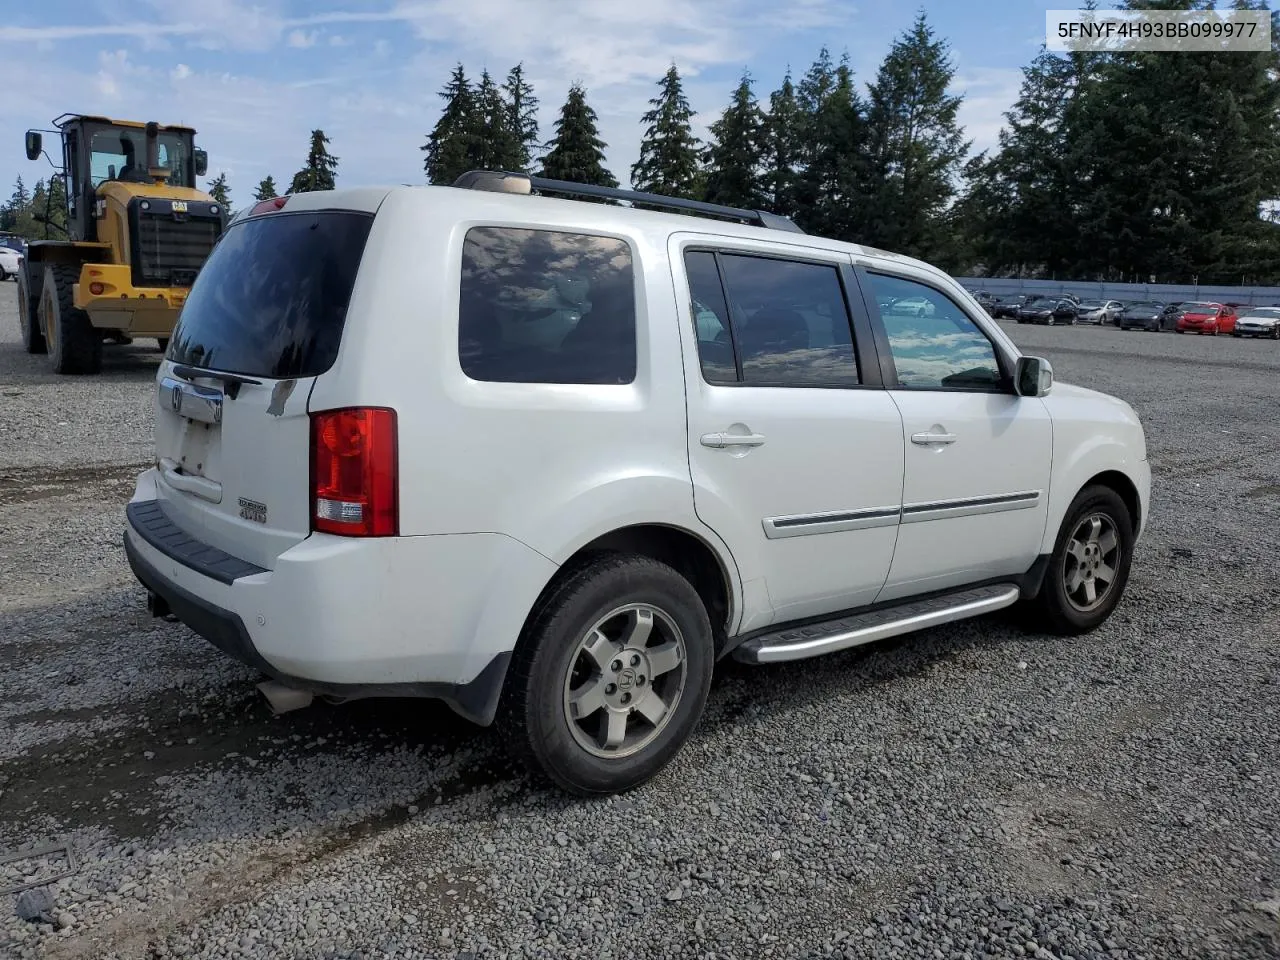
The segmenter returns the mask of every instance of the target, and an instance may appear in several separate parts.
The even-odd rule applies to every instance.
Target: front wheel
[[[1134,539],[1132,516],[1120,496],[1110,486],[1095,485],[1084,488],[1071,505],[1062,524],[1041,590],[1028,609],[1033,627],[1063,635],[1080,634],[1094,630],[1108,618],[1121,598],[1129,575]]]
[[[507,678],[500,719],[508,743],[528,766],[542,773],[561,788],[584,797],[627,791],[651,779],[676,755],[697,726],[709,694],[714,658],[712,631],[705,606],[692,585],[673,568],[643,556],[611,554],[567,577],[540,607],[522,637]]]

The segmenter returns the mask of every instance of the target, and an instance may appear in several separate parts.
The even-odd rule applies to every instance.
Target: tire
[[[80,268],[75,264],[50,264],[45,269],[40,308],[45,321],[46,340],[55,373],[73,375],[100,373],[102,361],[102,341],[92,326],[86,313],[73,306],[73,285],[79,276]]]
[[[20,270],[17,277],[18,291],[18,318],[22,343],[27,354],[43,354],[47,352],[46,340],[39,327],[39,300],[30,292],[27,270]]]
[[[1111,487],[1091,484],[1079,493],[1068,510],[1058,535],[1041,590],[1026,608],[1028,626],[1059,635],[1077,635],[1093,631],[1108,618],[1122,597],[1130,571],[1134,541],[1132,518],[1123,500]],[[1097,552],[1100,565],[1092,568],[1089,576],[1078,579],[1074,576],[1081,568],[1082,546],[1088,563],[1094,559],[1081,535],[1090,532],[1092,526],[1085,523],[1095,517],[1105,518]],[[1101,593],[1097,593],[1102,569],[1110,569],[1114,575]],[[1115,535],[1115,554],[1109,547],[1110,541],[1105,535],[1108,526]],[[1089,604],[1086,581],[1093,582],[1094,604]]]
[[[161,354],[165,354],[171,338],[163,337],[161,338],[157,338],[158,350]]]
[[[588,797],[627,791],[653,778],[678,752],[695,729],[705,707],[713,671],[714,643],[706,608],[691,584],[671,567],[648,558],[629,554],[608,554],[566,577],[536,609],[523,633],[506,678],[498,721],[504,740],[525,765],[568,792]],[[571,692],[593,690],[592,705],[577,720],[571,716]],[[637,705],[653,695],[669,706],[654,725]],[[619,714],[623,736],[617,757],[607,755]],[[587,652],[588,638],[601,633],[610,643],[595,653]],[[683,643],[684,661],[663,671],[659,665],[672,662],[672,646]],[[626,650],[668,651],[661,661]],[[633,639],[625,649],[616,645],[634,629]],[[642,621],[647,610],[650,630],[635,629]]]

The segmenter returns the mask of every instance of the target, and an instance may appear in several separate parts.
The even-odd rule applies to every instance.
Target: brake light
[[[319,412],[311,414],[311,479],[312,527],[315,531],[348,536],[398,536],[398,488],[397,427],[395,411],[387,408],[360,407]]]
[[[250,212],[251,217],[262,213],[275,211],[283,208],[288,199],[288,194],[287,196],[270,198],[259,202],[254,206]]]

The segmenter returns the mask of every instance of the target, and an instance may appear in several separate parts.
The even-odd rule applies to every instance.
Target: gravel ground
[[[0,896],[0,956],[17,958],[286,957],[816,957],[1259,958],[1280,956],[1280,604],[1275,583],[1280,564],[1280,344],[1080,328],[1009,327],[1015,338],[1050,357],[1061,379],[1113,392],[1131,401],[1147,422],[1156,503],[1124,603],[1097,634],[1068,641],[1021,633],[1000,619],[971,622],[824,659],[766,669],[724,664],[699,734],[657,781],[623,798],[580,803],[531,783],[505,760],[496,739],[432,704],[393,701],[323,706],[273,718],[253,688],[254,676],[178,625],[150,620],[126,568],[118,536],[132,477],[148,455],[154,346],[110,347],[103,378],[56,378],[18,343],[13,285],[0,290],[0,721],[0,853],[70,840],[77,860],[74,875],[50,885],[49,923],[19,920],[13,896]],[[0,867],[0,889],[59,867],[47,859]]]

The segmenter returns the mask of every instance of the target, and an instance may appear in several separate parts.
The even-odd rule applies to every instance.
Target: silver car
[[[1114,322],[1124,308],[1124,304],[1117,300],[1091,299],[1080,301],[1077,307],[1077,322],[1096,324],[1109,324]]]
[[[1232,337],[1268,337],[1272,339],[1280,339],[1280,307],[1254,307],[1248,309],[1237,317],[1236,323],[1232,333]]]

